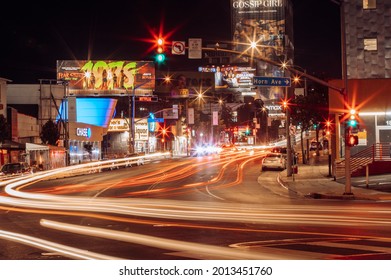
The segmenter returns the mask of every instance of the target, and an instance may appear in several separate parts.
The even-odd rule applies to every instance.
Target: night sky
[[[8,2],[8,10],[3,10],[0,19],[2,33],[0,57],[0,77],[12,80],[12,83],[38,83],[38,79],[56,79],[56,60],[108,59],[113,60],[152,60],[152,54],[147,52],[152,44],[145,41],[151,39],[153,33],[158,34],[161,25],[165,34],[170,34],[169,40],[186,40],[190,38],[203,38],[203,44],[228,41],[231,39],[230,0],[199,0],[195,1],[175,0],[137,0],[96,2],[98,1],[74,1],[70,0],[49,5],[42,1],[27,1],[22,4],[16,1]],[[294,10],[294,26],[295,64],[307,69],[308,73],[325,78],[339,78],[341,74],[339,7],[329,0],[293,0]],[[181,66],[173,63],[172,68]]]

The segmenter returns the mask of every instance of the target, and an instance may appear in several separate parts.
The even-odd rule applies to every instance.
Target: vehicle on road
[[[277,169],[282,170],[286,169],[286,157],[281,153],[268,153],[262,161],[262,170],[271,169]]]
[[[8,163],[3,165],[0,171],[0,175],[8,175],[25,174],[29,174],[33,173],[33,171],[31,167],[25,162],[20,162],[16,163]]]
[[[274,153],[278,153],[287,154],[287,147],[274,147],[271,152]]]

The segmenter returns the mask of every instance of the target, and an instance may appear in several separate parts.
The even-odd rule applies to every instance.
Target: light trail
[[[151,224],[163,222],[143,220],[143,217],[150,219],[155,218],[169,220],[176,220],[181,222],[164,222],[169,226],[187,228],[250,232],[276,232],[292,234],[323,235],[319,232],[264,230],[235,227],[211,226],[198,224],[204,222],[238,223],[265,224],[285,224],[353,227],[360,228],[364,224],[379,228],[390,227],[391,223],[389,217],[391,210],[363,207],[356,209],[352,206],[332,206],[325,208],[315,208],[311,205],[271,206],[248,205],[219,202],[210,203],[194,201],[180,201],[168,199],[130,198],[101,197],[102,192],[110,188],[118,188],[126,185],[125,180],[117,184],[110,183],[97,186],[98,193],[94,197],[73,196],[38,193],[31,191],[23,191],[26,186],[54,176],[61,176],[61,172],[70,172],[65,169],[41,173],[18,179],[11,180],[4,184],[4,190],[10,196],[0,196],[0,204],[8,206],[10,211],[17,211],[31,213],[46,213],[95,218],[130,223]],[[169,182],[189,176],[198,170],[208,168],[212,166],[221,166],[219,172],[211,179],[207,181],[155,190],[153,184],[145,193],[152,192],[173,195],[203,186],[214,195],[213,191],[238,185],[243,181],[243,171],[246,165],[259,156],[250,157],[247,155],[232,157],[226,160],[195,160],[195,164],[188,166],[184,165],[178,170],[171,172],[175,167],[170,166],[153,174],[164,174],[170,180],[159,178],[159,182]],[[203,253],[218,256],[223,252],[214,248],[203,247],[207,245],[191,243],[183,244],[179,241],[166,239],[154,239],[155,237],[148,235],[139,236],[134,234],[97,229],[78,228],[72,225],[66,225],[67,231],[82,234],[114,239],[149,246],[158,246],[162,242],[166,242],[166,247],[158,247],[169,250],[186,251],[190,248],[202,247]],[[224,174],[237,159],[241,161],[235,171],[234,181],[219,185]],[[141,183],[151,183],[157,181],[151,173],[139,176],[138,182],[131,182],[135,186]],[[39,242],[35,243],[32,236],[31,245],[27,242],[29,235],[22,238],[13,240],[32,246],[44,246]],[[63,230],[57,223],[43,220],[42,225],[53,227]],[[82,257],[82,254],[72,253],[72,247],[68,256],[75,258]],[[4,233],[1,238],[12,238],[12,233]],[[252,254],[237,256],[233,258],[250,258]],[[324,236],[339,236],[339,234],[323,233]],[[58,249],[63,255],[68,254],[66,250]],[[46,250],[50,252],[56,249],[49,246]],[[253,254],[259,259],[266,255]],[[191,225],[189,221],[197,221],[197,225]],[[109,260],[114,258],[108,255]],[[366,216],[361,215],[364,211]],[[379,215],[374,217],[370,215]]]
[[[68,246],[62,245],[58,243],[53,242],[37,238],[26,235],[0,230],[0,238],[19,243],[33,247],[41,249],[47,252],[54,252],[58,254],[72,259],[87,260],[120,260],[120,258],[115,257],[96,253]]]
[[[47,220],[41,220],[41,225],[48,228],[69,232],[73,233],[125,242],[138,244],[151,247],[174,251],[183,251],[195,258],[199,258],[199,256],[206,257],[213,259],[221,259],[225,260],[229,259],[234,260],[240,259],[255,260],[265,259],[270,260],[275,259],[279,259],[279,256],[271,254],[257,252],[253,252],[226,247],[221,247],[212,245],[208,245],[191,242],[179,241],[165,238],[155,237],[148,235],[144,235],[98,228],[81,226]]]

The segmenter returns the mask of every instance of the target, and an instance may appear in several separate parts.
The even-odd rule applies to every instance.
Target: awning
[[[26,143],[26,152],[31,151],[42,151],[49,150],[49,147],[45,145],[41,145],[30,143]]]
[[[26,146],[25,144],[24,144],[9,140],[4,140],[4,142],[0,143],[0,147],[1,149],[16,150],[25,150]]]

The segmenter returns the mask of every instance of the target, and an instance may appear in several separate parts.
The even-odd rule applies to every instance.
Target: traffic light
[[[163,53],[159,54],[156,54],[155,59],[156,62],[159,63],[163,63],[165,60],[165,54],[161,54]]]
[[[347,146],[352,147],[358,145],[358,137],[357,135],[349,134],[346,138],[346,142]]]
[[[166,58],[164,44],[164,39],[162,38],[158,38],[156,42],[157,48],[156,50],[155,61],[160,64],[164,62]]]
[[[332,128],[332,124],[330,120],[327,120],[325,123],[324,131],[324,135],[325,135],[329,136],[331,133]]]
[[[347,120],[347,128],[353,129],[358,128],[358,120],[357,111],[355,109],[351,109],[349,112],[349,114]]]
[[[282,109],[285,110],[288,108],[288,101],[284,100],[282,102]]]

